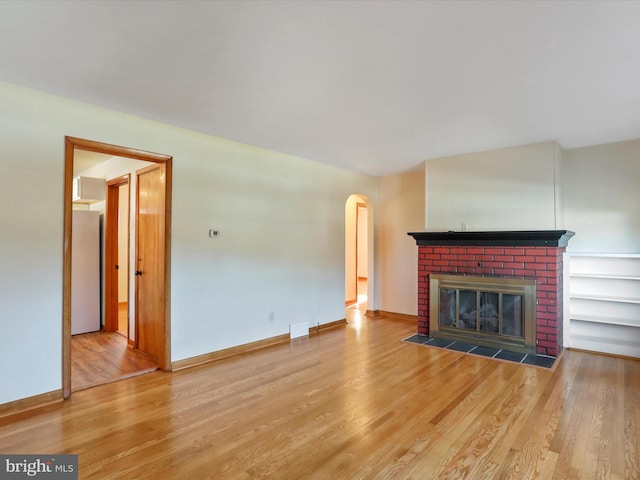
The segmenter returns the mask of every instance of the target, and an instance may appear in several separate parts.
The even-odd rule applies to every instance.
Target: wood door
[[[119,290],[123,287],[128,290],[128,261],[122,262],[123,253],[120,246],[126,245],[124,255],[128,255],[128,224],[121,226],[121,220],[128,223],[128,202],[126,202],[126,212],[121,211],[121,195],[122,187],[129,185],[129,174],[107,181],[107,188],[105,218],[105,326],[105,331],[119,331]],[[125,330],[123,334],[129,338],[128,332]],[[121,239],[123,235],[127,237]],[[124,281],[126,285],[121,285]]]
[[[138,348],[147,354],[160,365],[164,365],[165,359],[165,208],[166,164],[156,164],[137,171],[137,194],[136,211],[137,215],[135,272],[136,278],[136,343]]]

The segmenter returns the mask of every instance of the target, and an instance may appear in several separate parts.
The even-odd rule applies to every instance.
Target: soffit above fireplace
[[[407,233],[414,238],[418,246],[438,245],[445,246],[534,246],[557,247],[566,247],[570,238],[574,235],[574,231],[564,230],[536,230],[532,231],[474,231],[466,232],[458,231],[436,232],[411,232]]]

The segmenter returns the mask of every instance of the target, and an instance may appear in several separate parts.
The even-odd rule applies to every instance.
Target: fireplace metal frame
[[[471,343],[489,347],[500,348],[523,353],[536,354],[536,280],[507,277],[487,277],[464,275],[430,274],[429,279],[430,335],[436,338],[440,338]],[[440,288],[509,294],[511,295],[523,295],[524,336],[520,337],[496,334],[475,330],[465,330],[440,325],[439,318]]]

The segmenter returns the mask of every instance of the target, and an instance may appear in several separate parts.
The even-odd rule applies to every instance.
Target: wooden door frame
[[[65,136],[65,154],[63,239],[63,284],[62,315],[62,373],[63,397],[68,399],[71,395],[71,282],[72,274],[71,257],[72,249],[71,245],[72,235],[72,198],[74,155],[76,149],[158,163],[166,164],[165,205],[165,260],[164,283],[165,289],[164,324],[165,352],[164,359],[160,368],[166,371],[171,371],[170,340],[170,258],[172,186],[172,156],[73,137]]]
[[[105,229],[105,249],[104,290],[105,320],[104,325],[105,331],[117,331],[119,311],[118,307],[119,295],[119,270],[111,269],[111,265],[119,264],[119,250],[120,224],[118,220],[120,213],[120,187],[130,184],[131,174],[126,174],[106,181]],[[130,233],[127,237],[127,252],[130,252]],[[130,197],[129,195],[127,219],[130,219]],[[130,341],[129,329],[127,325],[127,340]],[[127,271],[129,274],[129,259],[127,255]],[[130,296],[128,283],[127,285],[127,297]]]

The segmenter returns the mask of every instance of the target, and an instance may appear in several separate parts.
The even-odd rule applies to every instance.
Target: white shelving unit
[[[564,283],[565,296],[564,309],[564,346],[567,347],[640,358],[640,255],[630,254],[565,254],[564,263],[565,278]]]

